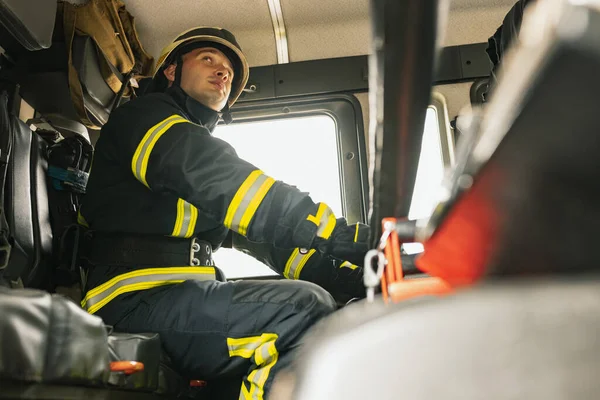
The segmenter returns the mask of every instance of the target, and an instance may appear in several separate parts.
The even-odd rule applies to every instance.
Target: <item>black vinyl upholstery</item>
[[[9,115],[11,132],[1,132],[13,135],[13,146],[6,179],[5,206],[7,219],[14,241],[8,268],[21,271],[19,274],[25,286],[34,288],[47,289],[51,279],[52,233],[50,222],[50,214],[48,201],[46,143],[26,125],[14,116]]]

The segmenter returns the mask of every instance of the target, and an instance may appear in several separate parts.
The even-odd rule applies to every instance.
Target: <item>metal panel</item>
[[[253,85],[257,87],[257,91],[253,93],[246,93],[239,102],[294,96],[301,96],[328,93],[351,92],[361,92],[368,91],[368,56],[349,57],[298,62],[286,64],[251,68],[250,77],[247,88]],[[487,42],[467,45],[445,47],[441,52],[433,84],[445,84],[477,79],[489,76],[491,65],[485,52]]]
[[[275,67],[275,91],[277,97],[293,96],[299,93],[308,93],[313,94],[350,91],[360,91],[368,88],[367,73],[367,57],[347,57],[343,58],[292,63]]]

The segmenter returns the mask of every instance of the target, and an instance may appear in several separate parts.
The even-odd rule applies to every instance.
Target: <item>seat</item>
[[[11,79],[20,84],[20,96],[25,100],[41,115],[59,115],[74,121],[79,121],[79,117],[75,109],[69,88],[67,64],[68,55],[62,32],[62,20],[57,20],[57,0],[0,0],[0,45],[5,49],[4,74],[11,73]],[[99,52],[94,41],[90,36],[75,34],[72,46],[73,65],[79,77],[83,92],[84,106],[90,120],[96,127],[100,127],[106,122],[113,107],[127,100],[114,93],[104,80],[100,67]],[[113,71],[118,80],[126,79],[114,68]],[[81,1],[67,0],[72,3],[81,5]],[[33,8],[37,12],[30,12]]]
[[[442,399],[486,399],[495,400],[512,398],[527,399],[595,399],[600,388],[597,373],[600,368],[598,333],[600,329],[600,275],[589,275],[567,280],[543,279],[520,282],[489,283],[446,299],[422,298],[393,305],[357,303],[335,314],[322,324],[305,344],[300,363],[294,397],[282,397],[281,400],[340,400],[369,399],[388,400],[404,398],[417,400]]]
[[[51,261],[52,257],[52,228],[50,222],[50,214],[48,200],[48,191],[46,174],[48,165],[45,157],[47,146],[43,139],[31,131],[28,126],[12,116],[5,109],[1,111],[4,125],[11,127],[11,132],[2,132],[3,135],[12,135],[13,142],[6,180],[4,207],[10,231],[14,241],[7,269],[11,274],[7,277],[14,281],[21,279],[24,286],[51,291],[52,273]]]
[[[23,56],[16,61],[15,70],[18,71],[16,78],[21,86],[20,95],[37,111],[43,115],[59,115],[75,121],[79,120],[70,94],[66,64],[67,54],[64,42],[55,41],[49,49]],[[98,53],[94,41],[88,36],[82,36],[76,35],[73,42],[73,64],[77,71],[82,85],[85,108],[92,122],[99,127],[105,124],[117,97],[104,80],[99,66]],[[116,76],[123,80],[122,75],[115,71]]]

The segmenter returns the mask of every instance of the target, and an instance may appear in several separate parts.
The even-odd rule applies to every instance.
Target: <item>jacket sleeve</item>
[[[309,250],[298,248],[278,248],[271,244],[253,242],[235,232],[232,236],[232,247],[237,250],[249,255],[260,261],[288,279],[309,281],[318,285],[329,291],[338,302],[342,304],[353,298],[364,297],[366,292],[363,281],[363,268],[347,261],[338,260],[323,254],[313,249]]]
[[[136,179],[151,190],[158,193],[169,193],[177,196],[228,228],[256,242],[269,243],[288,248],[310,248],[316,235],[326,240],[335,226],[336,220],[328,206],[322,203],[314,203],[306,193],[264,174],[260,169],[238,157],[233,148],[225,142],[210,135],[206,128],[192,123],[176,114],[154,124],[131,149],[131,170]]]

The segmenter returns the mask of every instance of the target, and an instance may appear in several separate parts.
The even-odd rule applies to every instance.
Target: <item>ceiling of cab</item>
[[[252,66],[277,64],[277,50],[273,24],[268,3],[273,0],[183,0],[123,0],[129,11],[136,19],[136,26],[142,42],[147,50],[156,57],[161,49],[179,33],[195,26],[216,26],[228,29],[234,33]],[[368,54],[370,37],[369,0],[279,0],[285,25],[290,62]],[[486,41],[501,23],[504,16],[516,0],[452,0],[444,46]]]

